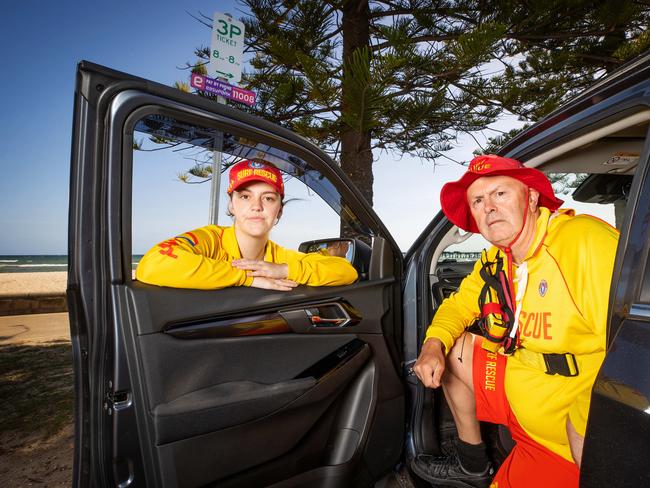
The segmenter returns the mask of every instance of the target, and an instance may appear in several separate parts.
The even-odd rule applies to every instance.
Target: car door
[[[75,486],[368,486],[396,463],[402,451],[404,432],[404,389],[400,376],[402,341],[401,309],[402,253],[372,210],[327,154],[285,129],[213,101],[83,61],[77,71],[71,165],[68,294],[75,375]],[[138,143],[136,131],[165,144],[176,144],[243,158],[261,154],[319,194],[357,234],[370,244],[370,253],[359,281],[345,287],[300,287],[286,293],[239,287],[217,290],[174,289],[147,285],[133,278],[133,152]],[[154,213],[149,225],[164,225],[165,212]],[[313,316],[333,319],[314,321]]]
[[[581,486],[593,488],[639,486],[650,486],[650,470],[644,461],[650,456],[650,417],[650,325],[650,227],[650,137],[646,136],[644,148],[638,160],[638,166],[629,194],[628,208],[623,222],[618,254],[620,264],[615,270],[610,304],[607,355],[594,385],[585,441],[581,471]],[[646,105],[650,101],[646,96]]]

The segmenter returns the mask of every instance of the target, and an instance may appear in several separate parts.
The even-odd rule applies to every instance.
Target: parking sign
[[[190,77],[190,83],[192,87],[238,102],[251,106],[256,102],[256,93],[251,91],[240,88],[219,80],[206,77],[197,73],[192,73]]]
[[[214,13],[211,43],[210,61],[208,67],[208,73],[209,77],[226,79],[228,83],[237,83],[241,78],[241,60],[243,52],[244,42],[244,24],[227,14],[216,12]]]

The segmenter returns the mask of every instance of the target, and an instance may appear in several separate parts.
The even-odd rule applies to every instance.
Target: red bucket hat
[[[227,193],[230,194],[245,184],[255,181],[260,181],[269,184],[275,188],[282,198],[284,198],[284,186],[282,176],[280,172],[276,167],[269,164],[248,160],[244,160],[232,166],[229,173],[229,184]]]
[[[443,186],[440,194],[442,210],[451,222],[464,230],[475,233],[479,232],[477,225],[471,214],[466,192],[468,187],[477,179],[486,176],[508,176],[516,179],[539,192],[539,206],[546,207],[552,211],[556,211],[564,201],[555,197],[550,181],[542,172],[536,169],[525,167],[520,161],[495,155],[482,155],[476,157],[472,160],[466,173],[457,181],[448,183]]]

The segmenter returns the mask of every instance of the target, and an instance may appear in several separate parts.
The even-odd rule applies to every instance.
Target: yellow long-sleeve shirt
[[[552,376],[526,362],[520,349],[507,360],[505,382],[506,396],[519,423],[533,439],[572,462],[565,428],[567,415],[579,434],[584,435],[592,385],[605,355],[608,300],[619,233],[614,228],[596,218],[585,215],[575,216],[572,210],[561,210],[552,215],[547,208],[540,208],[534,240],[523,262],[515,267],[514,285],[517,298],[517,318],[522,348],[539,353],[573,353],[578,361],[579,375],[574,377]],[[479,260],[471,273],[461,284],[458,291],[441,304],[426,334],[427,339],[433,337],[440,339],[448,351],[463,331],[479,314],[478,295],[484,284],[479,274],[482,265]],[[488,250],[488,259],[493,260],[499,248],[493,247]]]
[[[136,270],[136,278],[140,281],[151,284],[179,288],[216,289],[234,286],[250,286],[254,278],[246,276],[246,271],[235,268],[231,265],[232,261],[241,257],[233,226],[227,227],[208,225],[161,242],[148,251],[141,259]],[[287,249],[268,240],[265,250],[264,261],[288,265],[288,279],[298,283],[313,286],[345,285],[354,282],[358,276],[354,267],[344,258],[318,253],[303,253]]]

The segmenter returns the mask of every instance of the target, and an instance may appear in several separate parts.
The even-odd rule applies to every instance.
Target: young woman
[[[230,170],[228,193],[230,197],[228,209],[235,222],[231,227],[208,225],[161,242],[148,251],[141,260],[136,271],[136,278],[145,283],[178,288],[217,289],[232,286],[251,286],[259,288],[287,291],[300,284],[315,286],[342,285],[354,282],[357,278],[357,273],[353,266],[344,258],[318,253],[307,254],[283,248],[269,240],[270,231],[279,220],[283,209],[284,187],[280,171],[270,164],[245,160],[234,165]]]

